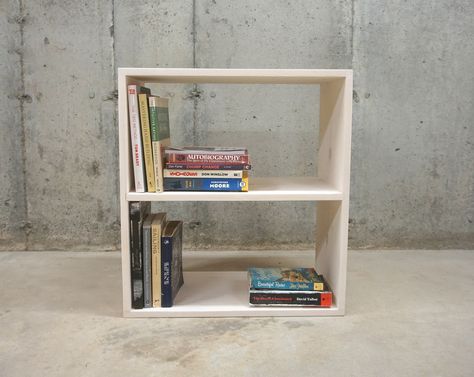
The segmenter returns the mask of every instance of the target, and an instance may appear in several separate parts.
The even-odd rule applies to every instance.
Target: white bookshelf
[[[125,317],[209,317],[242,316],[318,316],[343,315],[345,311],[347,249],[350,171],[351,132],[352,116],[352,70],[312,69],[179,69],[157,68],[118,68],[118,83],[121,227],[123,303],[123,312]],[[320,85],[320,117],[319,144],[317,161],[318,177],[250,177],[249,192],[185,192],[135,193],[133,187],[133,170],[130,159],[130,144],[128,127],[127,85],[132,84],[146,85],[150,83],[209,83],[234,84],[299,84]],[[323,274],[331,286],[334,294],[334,302],[332,308],[278,307],[252,307],[248,305],[248,289],[246,271],[216,271],[210,272],[184,271],[185,284],[178,293],[173,308],[131,309],[130,255],[129,244],[129,216],[128,203],[131,201],[314,201],[317,205],[315,262],[318,272]],[[214,258],[220,258],[217,252]]]

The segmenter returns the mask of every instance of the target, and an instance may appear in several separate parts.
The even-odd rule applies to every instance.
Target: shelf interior
[[[306,307],[286,307],[282,306],[274,307],[253,307],[248,304],[248,283],[246,271],[214,271],[210,272],[184,271],[184,283],[175,300],[173,308],[159,308],[132,310],[125,314],[129,316],[144,317],[212,317],[235,316],[306,316],[329,315],[340,315],[337,305],[330,308]]]
[[[127,193],[127,200],[132,201],[300,201],[323,200],[342,200],[343,196],[342,192],[324,181],[315,177],[249,177],[249,192],[204,192],[182,191],[168,191],[161,193],[139,193],[131,192]]]

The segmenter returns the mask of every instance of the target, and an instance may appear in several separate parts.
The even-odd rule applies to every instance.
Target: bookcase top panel
[[[118,68],[119,77],[126,78],[133,81],[148,83],[158,82],[161,83],[217,83],[240,84],[319,84],[330,81],[352,78],[352,70],[348,69],[216,69],[192,68]]]

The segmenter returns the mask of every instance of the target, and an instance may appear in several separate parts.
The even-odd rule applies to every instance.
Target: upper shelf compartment
[[[126,76],[140,82],[151,83],[157,82],[162,83],[223,83],[246,84],[317,84],[352,77],[352,70],[336,69],[338,70],[326,69],[317,70],[309,69],[211,69],[184,68],[178,69],[156,68],[119,68],[119,76]]]

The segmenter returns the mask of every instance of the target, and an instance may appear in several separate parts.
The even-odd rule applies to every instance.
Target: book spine
[[[227,163],[223,164],[215,163],[171,163],[167,162],[165,165],[167,169],[192,170],[247,170],[251,170],[251,164],[233,163]]]
[[[162,237],[161,248],[161,307],[172,307],[172,298],[171,275],[172,251],[172,237]]]
[[[152,276],[151,267],[151,225],[144,225],[143,228],[143,278],[144,304],[144,308],[151,308],[152,306],[151,280]]]
[[[158,116],[158,108],[154,104],[155,102],[153,97],[150,97],[149,100],[150,108],[149,106],[150,116],[150,123],[152,144],[153,154],[153,162],[155,173],[156,192],[163,192],[163,162],[162,147],[160,141],[159,135]]]
[[[147,192],[156,192],[155,169],[154,170],[153,155],[151,141],[150,127],[148,105],[148,95],[144,93],[139,95],[139,107],[141,126],[141,130],[143,145],[143,149],[147,182]]]
[[[141,245],[140,213],[140,209],[136,208],[131,205],[130,216],[130,238],[131,276],[132,308],[135,309],[142,309],[144,305],[143,278],[143,271]]]
[[[272,292],[250,291],[250,304],[257,306],[277,305],[288,306],[307,306],[330,307],[332,303],[332,292],[315,292],[307,293],[276,291],[278,292]]]
[[[172,153],[165,153],[165,155],[167,162],[184,163],[219,163],[224,164],[229,162],[234,163],[249,164],[249,155],[220,154],[214,153],[178,153],[174,152]]]
[[[251,289],[264,289],[262,290],[269,289],[285,290],[306,291],[324,291],[325,289],[323,282],[306,283],[302,282],[294,282],[282,281],[284,282],[279,281],[277,282],[273,281],[261,280],[253,281],[252,280]]]
[[[145,184],[145,176],[143,160],[142,140],[141,139],[140,122],[138,104],[138,87],[135,85],[128,85],[128,92],[129,115],[130,127],[130,133],[132,153],[132,161],[134,169],[135,192],[145,192],[146,189]]]
[[[236,179],[210,178],[164,178],[164,190],[167,191],[248,191],[248,178]]]
[[[161,307],[161,224],[152,224],[151,235],[151,247],[152,255],[151,259],[152,289],[152,307]]]
[[[170,169],[165,169],[163,173],[165,178],[180,177],[210,178],[241,178],[244,176],[244,172],[241,170],[192,170]]]

